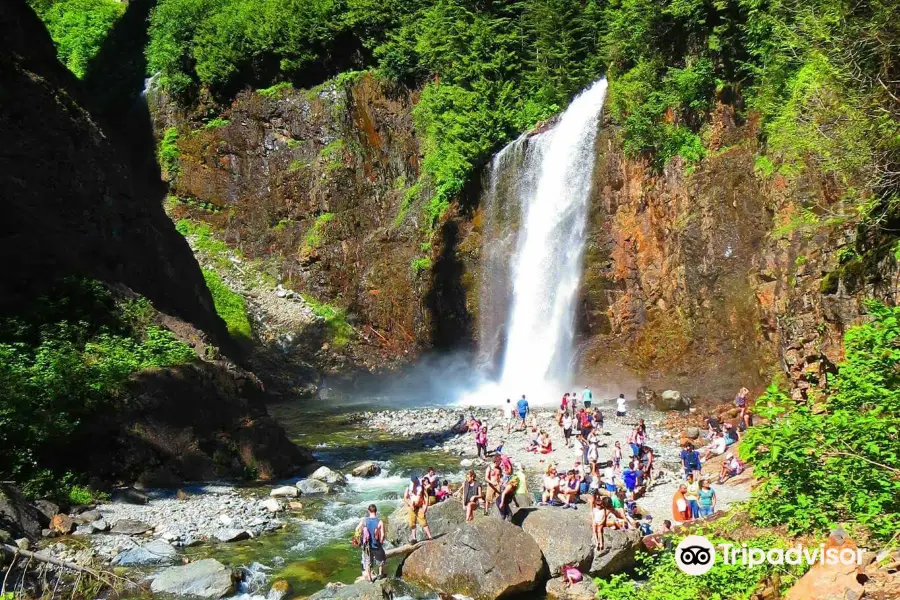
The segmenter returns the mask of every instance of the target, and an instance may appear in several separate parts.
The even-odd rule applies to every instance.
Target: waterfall
[[[499,390],[492,391],[515,399],[524,393],[535,400],[550,401],[536,396],[560,389],[571,384],[575,302],[581,277],[586,225],[595,159],[594,145],[607,86],[604,78],[577,96],[552,128],[538,134],[522,136],[496,155],[489,170],[484,203],[482,288],[479,306],[479,333],[482,356],[500,365]],[[502,399],[495,397],[482,399],[495,404]]]

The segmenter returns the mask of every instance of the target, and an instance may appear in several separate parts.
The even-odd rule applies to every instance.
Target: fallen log
[[[22,549],[12,545],[4,543],[0,543],[0,551],[13,556],[20,555],[27,558],[72,570],[77,572],[86,573],[102,580],[101,574],[95,570],[66,561],[61,560],[42,553],[37,553]]]
[[[407,556],[416,550],[431,542],[440,538],[443,534],[431,538],[431,540],[424,540],[412,544],[408,544],[394,548],[389,549],[384,552],[387,559],[400,556]]]

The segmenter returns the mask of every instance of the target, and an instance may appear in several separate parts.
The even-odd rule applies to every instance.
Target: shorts
[[[567,440],[569,440],[572,432],[571,429],[563,429],[564,438]]]
[[[417,524],[421,527],[427,527],[427,522],[425,514],[425,507],[423,506],[416,508],[409,508],[408,523],[410,529],[414,528]]]
[[[624,411],[617,411],[616,414],[617,417],[622,417],[626,416],[626,412]]]
[[[518,415],[519,420],[524,421],[525,421],[526,417],[526,413],[519,412]]]
[[[713,514],[713,510],[712,506],[700,506],[699,511],[699,512],[700,517],[705,517],[710,516]]]
[[[614,484],[606,483],[605,486],[607,491],[613,493],[617,492],[617,486]]]
[[[367,551],[362,551],[362,565],[363,569],[369,569],[372,565],[379,566],[385,564],[386,560],[386,554],[384,548],[380,547],[381,548],[372,548]]]

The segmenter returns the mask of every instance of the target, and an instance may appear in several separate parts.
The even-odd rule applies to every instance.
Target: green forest
[[[710,117],[720,104],[731,108],[741,123],[756,123],[762,149],[756,165],[763,174],[797,178],[808,168],[833,177],[846,192],[845,202],[861,217],[860,255],[885,236],[894,244],[900,199],[900,26],[895,0],[300,0],[159,0],[150,14],[146,75],[160,74],[161,85],[187,106],[205,94],[224,106],[242,89],[313,85],[340,74],[369,70],[386,85],[421,90],[414,116],[424,155],[417,189],[426,200],[427,222],[433,230],[475,173],[502,144],[558,113],[585,86],[605,75],[610,83],[606,109],[628,155],[645,159],[650,169],[689,168],[709,154]],[[873,539],[889,541],[900,526],[900,443],[900,311],[872,303],[869,322],[846,332],[846,361],[834,372],[828,392],[797,404],[775,385],[758,403],[768,423],[752,430],[743,452],[763,481],[749,512],[761,525],[785,525],[794,533],[820,532],[836,522],[852,522]],[[57,307],[50,301],[37,304],[34,319],[0,322],[4,388],[34,398],[27,415],[0,413],[0,423],[27,420],[35,425],[2,442],[28,449],[14,457],[4,455],[0,476],[21,475],[38,483],[47,476],[40,467],[52,439],[73,434],[72,422],[53,418],[61,412],[90,410],[137,368],[186,362],[191,352],[142,319],[138,303],[105,310],[116,317],[88,327],[82,318],[54,318]],[[57,44],[60,60],[79,78],[124,10],[117,0],[30,0]],[[100,309],[112,301],[100,290],[80,282],[75,292]],[[234,334],[246,335],[250,325],[228,323]],[[672,583],[659,571],[659,591]],[[61,397],[78,408],[57,405]]]

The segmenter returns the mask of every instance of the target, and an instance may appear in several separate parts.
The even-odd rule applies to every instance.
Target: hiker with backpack
[[[355,531],[353,542],[361,547],[362,555],[363,578],[367,581],[372,582],[379,578],[383,577],[383,570],[386,559],[386,555],[383,545],[385,538],[385,530],[383,522],[377,515],[377,507],[373,504],[369,504],[367,511],[367,516],[361,519]],[[373,577],[372,568],[373,564],[378,566],[378,577]]]

